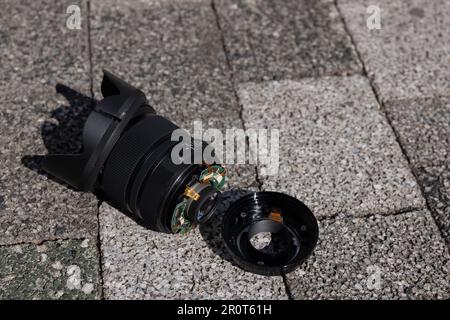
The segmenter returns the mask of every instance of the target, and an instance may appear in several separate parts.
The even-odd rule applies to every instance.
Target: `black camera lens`
[[[184,144],[185,148],[179,149],[194,152],[194,141],[172,141],[172,134],[178,127],[166,118],[156,114],[154,109],[148,105],[143,93],[110,73],[105,71],[102,87],[104,98],[90,115],[85,124],[83,135],[83,152],[77,155],[49,155],[44,159],[43,168],[78,189],[95,192],[118,209],[141,220],[144,225],[154,230],[168,233],[187,232],[194,224],[206,222],[214,212],[219,196],[220,191],[225,181],[225,170],[218,164],[181,163],[173,160],[172,149],[177,144]]]
[[[93,192],[123,212],[134,217],[150,229],[168,233],[186,233],[197,224],[204,224],[214,215],[221,200],[221,190],[226,182],[225,169],[218,163],[194,163],[194,154],[205,150],[208,144],[194,140],[185,134],[182,140],[173,139],[175,130],[179,129],[175,124],[155,112],[142,92],[105,70],[101,88],[104,99],[99,102],[86,121],[83,131],[83,148],[81,154],[67,154],[47,155],[42,164],[43,169],[79,190]],[[311,253],[317,241],[318,227],[315,218],[303,203],[287,195],[274,192],[256,192],[239,199],[225,212],[222,225],[222,236],[225,246],[237,264],[247,271],[265,275],[279,275],[293,270]],[[186,152],[187,156],[174,153],[174,149]],[[200,150],[195,150],[195,146],[200,146]]]

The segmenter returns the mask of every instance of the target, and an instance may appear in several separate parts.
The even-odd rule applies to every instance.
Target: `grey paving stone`
[[[229,0],[214,0],[225,42],[225,46],[231,63],[236,80],[240,82],[250,81],[292,79],[303,77],[313,77],[323,75],[341,75],[359,73],[361,69],[350,40],[345,31],[342,21],[332,0],[309,1],[305,0],[271,1],[253,0],[249,1]]]
[[[107,299],[253,299],[287,299],[282,277],[267,277],[245,272],[232,264],[220,237],[220,227],[221,215],[232,199],[239,195],[239,191],[225,195],[223,203],[219,209],[219,214],[208,226],[199,228],[186,235],[169,235],[146,230],[135,222],[106,204],[101,205],[100,226],[103,260],[104,292]]]
[[[127,1],[119,2],[106,0],[92,3],[92,26],[93,58],[96,80],[94,84],[96,94],[100,92],[101,69],[105,68],[120,75],[145,92],[157,111],[164,115],[170,115],[179,125],[190,126],[193,119],[224,118],[239,122],[238,113],[239,108],[234,98],[229,73],[210,1],[204,0],[174,1]]]
[[[65,139],[77,132],[81,134],[81,127],[79,119],[86,107],[85,100],[69,95],[72,103],[64,102],[52,115],[44,112],[36,112],[33,108],[38,107],[32,97],[18,93],[13,100],[2,102],[8,107],[0,109],[0,157],[2,164],[2,171],[0,175],[0,194],[2,198],[2,204],[0,208],[0,244],[14,243],[73,237],[77,238],[86,237],[95,238],[97,233],[97,201],[94,195],[77,192],[53,179],[44,173],[40,167],[41,156],[49,151],[53,153],[69,151],[78,152],[80,145],[80,135],[75,140]],[[37,100],[42,101],[54,99],[53,104],[57,101],[61,101],[61,96],[53,92],[51,97],[44,98],[40,95]]]
[[[47,241],[40,245],[25,244],[0,247],[0,299],[98,299],[100,295],[100,284],[98,258],[95,242],[87,240],[60,240],[58,241]]]
[[[243,115],[246,127],[280,129],[279,171],[277,175],[262,175],[265,166],[259,165],[260,177],[264,189],[286,192],[305,202],[318,217],[331,216],[341,212],[361,216],[376,211],[384,214],[388,214],[409,208],[424,208],[424,201],[419,188],[387,122],[377,103],[366,79],[360,75],[350,77],[333,77],[318,79],[307,79],[297,82],[290,81],[270,82],[259,84],[244,84],[239,87],[239,95],[244,108]]]
[[[428,205],[443,236],[449,246],[450,244],[450,165],[441,165],[443,166],[429,167],[420,167],[416,169],[416,173],[424,191]]]
[[[450,87],[450,71],[448,67],[450,56],[450,35],[448,31],[450,27],[450,6],[447,0],[428,1],[422,0],[403,1],[399,0],[382,0],[374,2],[369,0],[360,1],[346,0],[339,0],[338,5],[355,40],[357,49],[360,53],[370,75],[374,80],[382,99],[386,101],[390,99],[399,99],[448,94]],[[381,10],[381,29],[370,30],[367,26],[367,20],[371,14],[366,11],[369,5],[377,5]]]
[[[301,268],[287,275],[287,281],[294,297],[298,299],[450,299],[449,276],[450,261],[447,249],[429,212],[424,210],[397,215],[387,216],[376,215],[364,218],[339,218],[321,221],[319,241],[314,253]]]
[[[398,133],[400,141],[412,164],[417,165],[439,165],[446,162],[450,162],[450,98],[446,97],[435,97],[433,98],[424,98],[388,101],[385,105],[386,110],[394,128]]]
[[[5,88],[16,89],[20,88],[25,91],[29,90],[31,86],[41,86],[46,83],[54,86],[54,82],[63,80],[74,86],[82,86],[84,82],[88,81],[87,30],[86,20],[87,14],[85,0],[70,0],[56,1],[46,0],[40,1],[24,0],[18,1],[6,0],[1,2],[3,13],[0,18],[0,56],[2,62],[0,68],[0,88],[5,92]],[[67,20],[70,15],[65,12],[70,5],[77,5],[81,8],[81,30],[71,30],[66,25]]]
[[[83,4],[79,2],[63,1],[56,4],[52,1],[35,2],[31,1],[5,1],[3,10],[7,10],[8,14],[0,18],[2,32],[7,34],[6,44],[0,43],[0,52],[2,59],[0,82],[0,97],[2,101],[0,112],[0,159],[2,166],[0,177],[0,244],[7,244],[65,238],[95,237],[97,233],[96,219],[96,198],[92,195],[77,193],[58,183],[43,173],[40,167],[40,155],[62,152],[79,152],[82,122],[91,107],[91,100],[85,96],[90,94],[89,67],[87,48],[84,41],[87,30],[84,25],[82,30],[70,30],[66,28],[66,9],[69,4],[80,4],[84,15]],[[74,140],[63,141],[73,136]]]

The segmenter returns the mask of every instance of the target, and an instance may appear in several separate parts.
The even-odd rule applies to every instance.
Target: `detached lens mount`
[[[299,265],[311,254],[318,240],[318,227],[316,219],[308,208],[300,201],[285,194],[274,192],[256,192],[246,195],[237,201],[229,208],[224,217],[222,228],[222,235],[225,245],[236,263],[245,270],[262,275],[279,275],[293,271]],[[264,235],[268,237],[265,244],[259,246],[251,241],[258,235]]]

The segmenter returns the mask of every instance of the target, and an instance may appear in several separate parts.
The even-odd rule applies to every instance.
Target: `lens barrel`
[[[112,150],[105,164],[98,188],[102,191],[105,198],[122,210],[135,215],[141,219],[147,227],[158,231],[171,232],[168,215],[170,218],[176,204],[169,200],[175,200],[173,194],[182,194],[186,185],[192,180],[192,176],[201,170],[201,166],[196,164],[174,164],[171,158],[172,147],[179,142],[171,141],[171,133],[178,127],[164,117],[154,114],[145,114],[133,122],[120,138]]]

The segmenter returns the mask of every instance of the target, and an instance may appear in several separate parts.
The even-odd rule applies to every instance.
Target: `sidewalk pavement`
[[[241,0],[91,0],[0,0],[4,13],[0,17],[0,98],[0,160],[3,164],[0,179],[0,298],[111,299],[175,298],[276,299],[313,299],[317,298],[372,299],[450,298],[450,93],[450,3],[445,0],[376,0],[381,10],[381,30],[370,30],[366,27],[368,0],[289,0],[283,1]],[[300,268],[284,277],[264,277],[242,271],[231,262],[220,239],[220,216],[209,227],[199,228],[187,236],[159,234],[145,229],[94,196],[78,192],[48,176],[40,168],[41,156],[50,152],[74,152],[80,149],[82,124],[100,94],[102,68],[113,71],[143,91],[159,113],[188,130],[196,118],[216,128],[280,128],[280,171],[278,176],[262,176],[262,166],[244,165],[230,167],[230,189],[274,190],[291,194],[307,204],[319,220],[320,234],[315,253]],[[81,8],[82,25],[80,31],[66,28],[66,8],[74,3]],[[228,190],[219,212],[223,212],[238,192]],[[69,142],[63,138],[75,134],[80,138]]]

